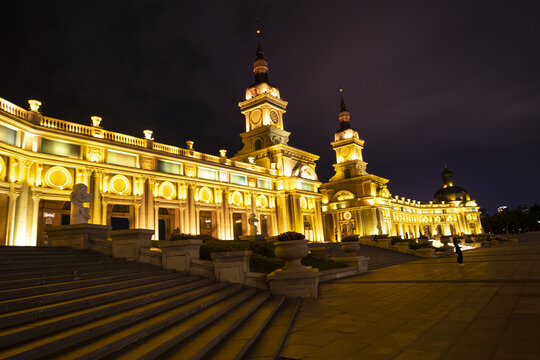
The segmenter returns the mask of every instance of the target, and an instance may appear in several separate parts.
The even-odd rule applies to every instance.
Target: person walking
[[[455,251],[457,255],[457,263],[461,264],[460,265],[460,266],[464,266],[463,261],[463,256],[462,251],[459,245],[459,240],[454,238],[453,241]]]

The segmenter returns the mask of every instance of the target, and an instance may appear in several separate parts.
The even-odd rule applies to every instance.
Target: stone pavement
[[[319,299],[304,300],[299,315],[280,354],[283,359],[427,359],[475,359],[540,359],[540,232],[534,236],[528,235],[524,242],[506,244],[464,252],[464,267],[459,267],[455,257],[420,260],[372,271],[365,274],[320,285]]]

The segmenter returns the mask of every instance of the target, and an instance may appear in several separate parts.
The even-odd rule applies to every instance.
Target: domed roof
[[[461,187],[453,185],[453,174],[445,164],[441,177],[443,181],[443,187],[438,190],[434,195],[434,203],[437,203],[453,201],[464,201],[466,202],[471,200],[470,195],[467,190]]]

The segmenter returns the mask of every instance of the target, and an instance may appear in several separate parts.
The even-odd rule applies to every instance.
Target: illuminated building
[[[68,224],[70,208],[69,197],[75,183],[85,183],[94,197],[90,205],[91,223],[123,228],[139,228],[154,229],[154,239],[166,239],[176,229],[184,233],[207,233],[220,239],[231,239],[250,233],[248,218],[253,213],[257,215],[259,233],[270,236],[290,230],[304,233],[311,241],[323,241],[320,183],[315,172],[315,161],[320,157],[287,145],[290,133],[285,130],[283,117],[288,103],[280,97],[279,90],[268,82],[268,65],[259,42],[254,67],[255,83],[247,89],[244,100],[238,104],[246,120],[246,132],[241,134],[244,148],[229,159],[224,149],[216,156],[195,151],[193,141],[187,141],[186,149],[155,142],[151,130],[145,130],[143,138],[104,130],[99,116],[91,116],[91,125],[83,125],[45,116],[39,112],[40,102],[31,99],[29,111],[0,98],[0,244],[15,245],[44,245],[46,225]]]
[[[482,232],[479,209],[466,190],[453,185],[452,174],[446,167],[441,175],[443,179],[443,187],[435,193],[434,200],[424,204],[419,201],[392,196],[388,188],[388,179],[367,173],[367,164],[364,160],[362,154],[364,143],[350,124],[350,116],[342,96],[339,116],[340,126],[331,144],[336,153],[335,175],[326,183],[321,185],[320,190],[323,197],[323,212],[326,241],[339,241],[351,222],[355,234],[362,236],[369,235],[384,235],[415,238],[421,235],[439,235],[478,234]]]

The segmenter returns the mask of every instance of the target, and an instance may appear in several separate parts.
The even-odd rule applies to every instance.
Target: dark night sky
[[[240,149],[245,123],[237,105],[253,80],[252,67],[256,47],[255,17],[262,17],[264,55],[270,63],[270,79],[289,103],[284,126],[291,133],[290,145],[321,155],[316,171],[324,182],[332,175],[335,155],[329,144],[338,125],[339,98],[337,88],[342,80],[352,125],[366,141],[364,155],[370,173],[388,178],[390,193],[428,202],[441,184],[440,173],[445,161],[454,173],[455,184],[467,188],[475,200],[492,214],[497,206],[540,203],[539,171],[540,137],[540,3],[536,1],[259,1],[243,2],[221,1],[10,1],[2,1],[0,59],[1,70],[0,96],[26,109],[28,98],[41,100],[44,115],[90,125],[90,115],[103,116],[103,128],[142,137],[142,129],[154,129],[155,141],[185,147],[185,140],[195,140],[195,149],[216,155],[224,147],[230,156]]]

